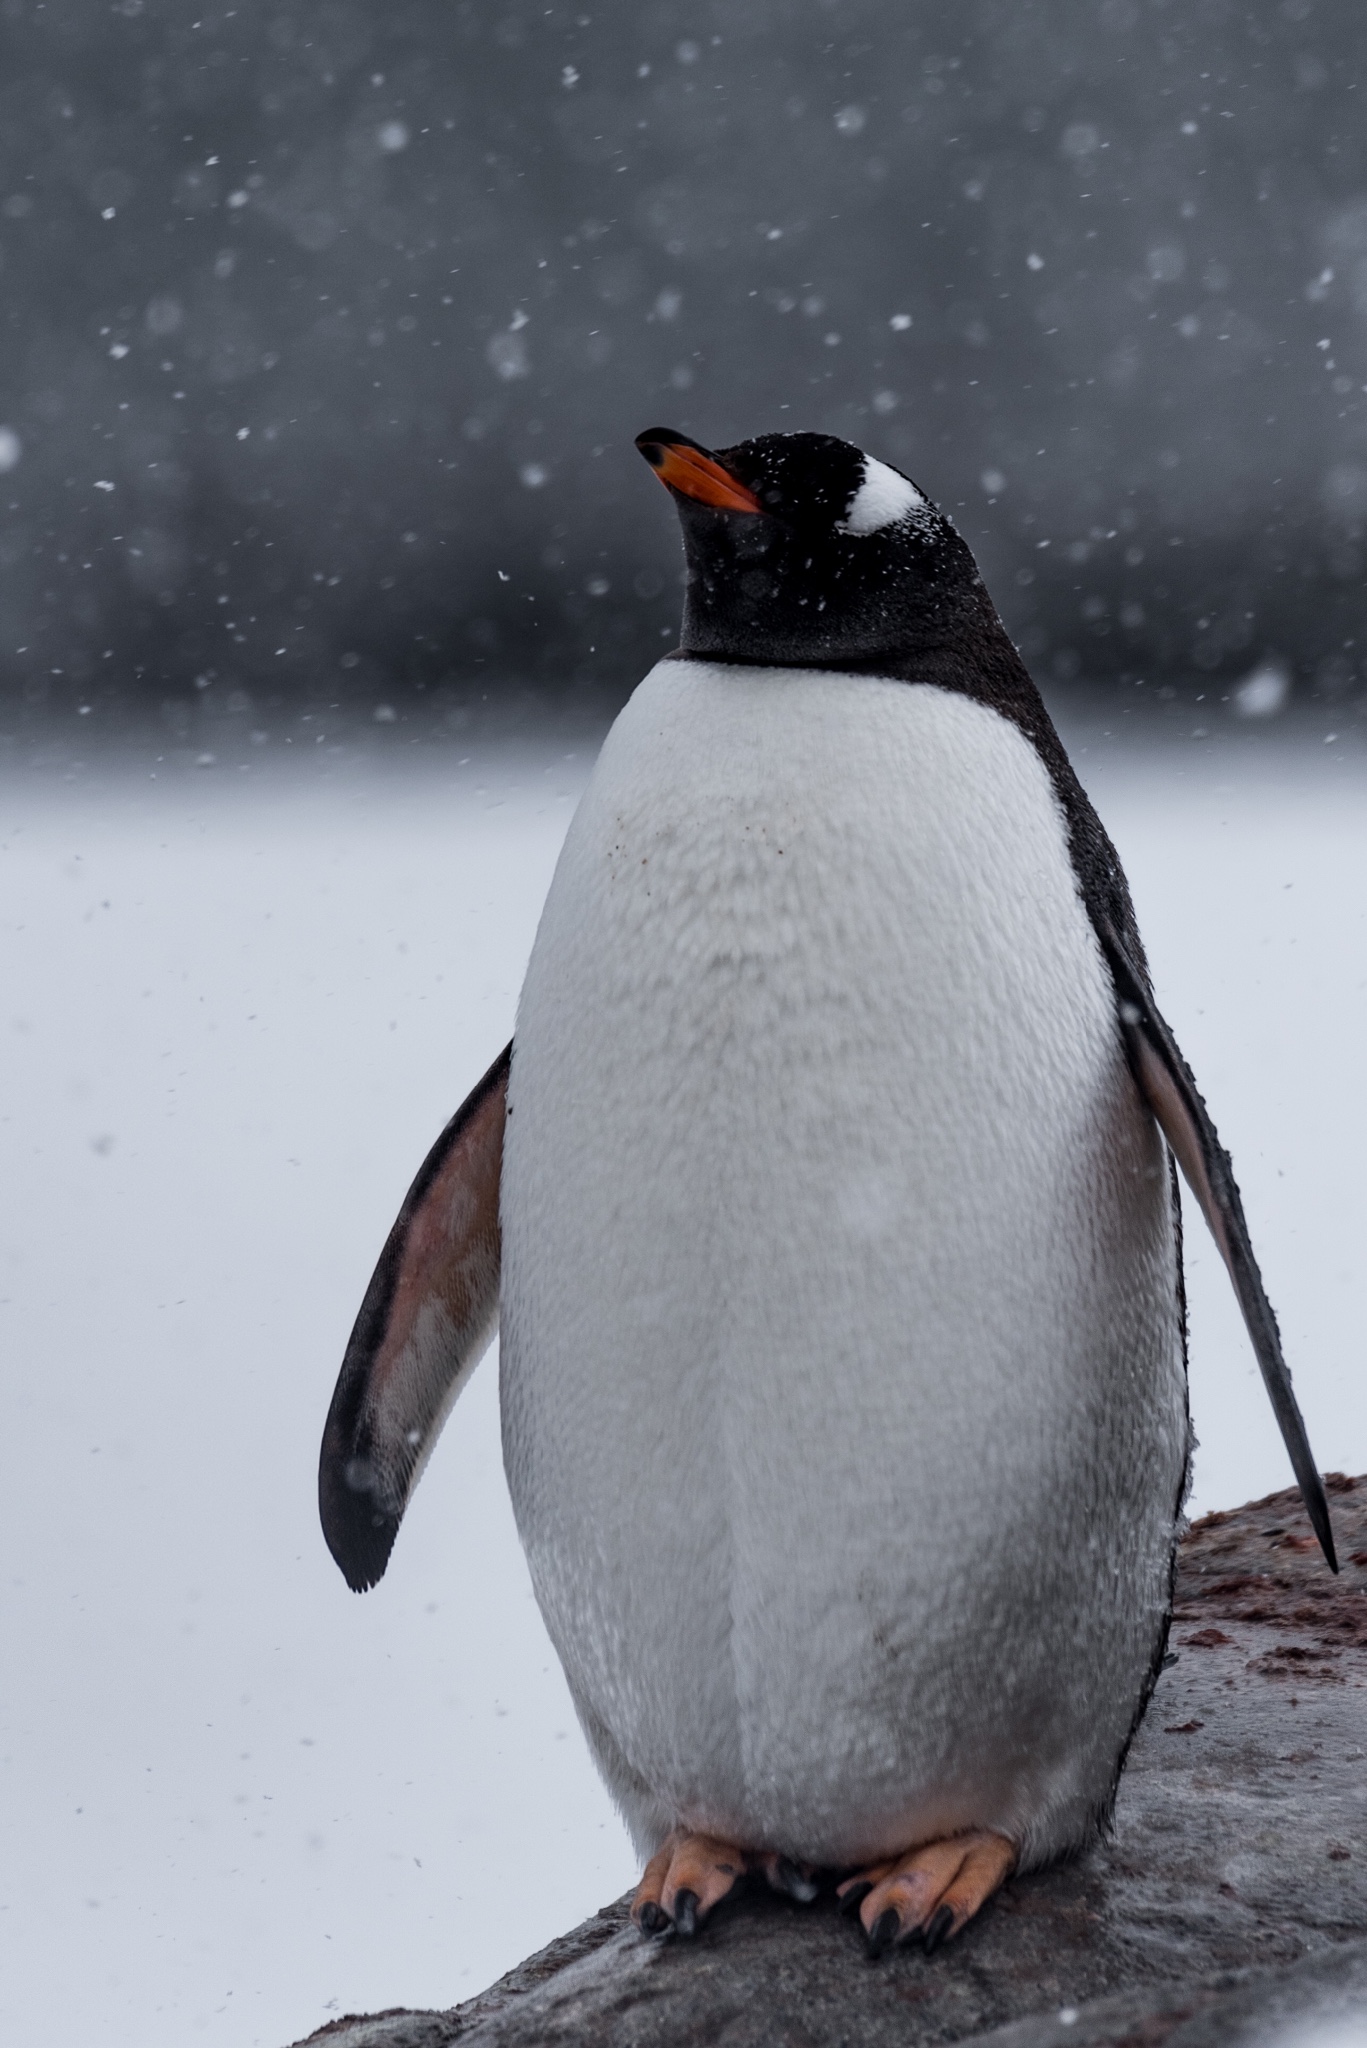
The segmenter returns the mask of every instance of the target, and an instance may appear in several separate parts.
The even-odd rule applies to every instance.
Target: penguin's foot
[[[859,1914],[872,1960],[892,1945],[919,1937],[928,1953],[959,1932],[1009,1875],[1016,1864],[1016,1847],[999,1834],[976,1831],[913,1849],[899,1859],[877,1864],[844,1880],[837,1888],[845,1912]]]
[[[671,1833],[650,1861],[633,1898],[631,1914],[636,1925],[649,1935],[671,1930],[682,1936],[693,1936],[716,1905],[748,1874],[762,1875],[772,1888],[806,1903],[815,1897],[818,1889],[813,1870],[774,1852],[749,1852],[718,1838],[678,1829]]]

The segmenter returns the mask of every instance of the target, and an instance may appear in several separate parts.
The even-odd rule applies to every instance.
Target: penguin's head
[[[672,430],[654,429],[637,436],[637,446],[673,495],[683,529],[688,581],[680,651],[701,658],[801,666],[866,667],[946,643],[995,617],[969,550],[950,522],[908,478],[845,441],[819,433],[771,434],[713,452]]]

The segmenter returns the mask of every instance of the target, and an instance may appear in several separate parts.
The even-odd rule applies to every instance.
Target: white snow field
[[[0,2037],[62,2048],[277,2048],[341,2011],[455,2003],[629,1885],[635,1859],[590,1766],[530,1595],[501,1476],[492,1354],[461,1403],[422,1483],[382,1587],[360,1600],[347,1591],[318,1533],[313,1485],[319,1432],[352,1316],[407,1182],[442,1123],[510,1034],[519,981],[559,843],[594,750],[547,750],[353,755],[194,769],[144,761],[0,777],[3,1209],[0,1213],[0,1319],[5,1395]],[[1324,1466],[1367,1469],[1362,1247],[1367,1238],[1367,754],[1318,739],[1172,741],[1128,752],[1098,733],[1074,733],[1075,757],[1127,860],[1163,1003],[1230,1146],[1316,1449]],[[1198,1220],[1189,1220],[1197,1507],[1234,1503],[1289,1481],[1282,1450],[1217,1260]]]

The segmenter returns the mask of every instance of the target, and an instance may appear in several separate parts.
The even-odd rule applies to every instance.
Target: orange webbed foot
[[[772,1888],[804,1902],[815,1897],[818,1888],[811,1869],[775,1852],[749,1852],[718,1838],[677,1829],[670,1834],[650,1861],[633,1898],[630,1916],[643,1932],[654,1935],[671,1930],[684,1937],[695,1934],[712,1910],[751,1872],[762,1875]]]
[[[1016,1863],[1016,1847],[1003,1836],[985,1831],[976,1831],[916,1848],[899,1859],[881,1862],[844,1880],[836,1889],[847,1913],[857,1911],[866,1936],[869,1958],[876,1958],[893,1944],[919,1937],[929,1953],[957,1934],[1010,1874]]]

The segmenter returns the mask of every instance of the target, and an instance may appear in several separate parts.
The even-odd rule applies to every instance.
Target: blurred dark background
[[[1367,673],[1361,597],[1367,520],[1367,10],[1346,0],[695,0],[532,5],[513,0],[249,0],[228,9],[167,0],[0,0],[0,726],[144,705],[181,737],[211,718],[246,733],[339,704],[385,719],[422,699],[456,728],[485,699],[597,704],[625,691],[674,635],[679,599],[675,523],[631,436],[659,422],[717,444],[780,427],[845,434],[907,470],[958,519],[1035,674],[1114,695],[1178,691],[1270,711],[1299,696],[1351,717]]]

